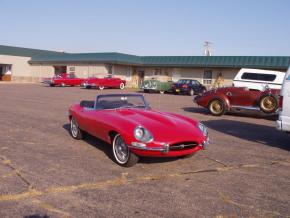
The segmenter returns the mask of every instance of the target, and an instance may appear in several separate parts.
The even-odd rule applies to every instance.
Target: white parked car
[[[276,126],[278,130],[290,132],[290,68],[289,68],[286,74],[285,78],[281,92],[279,100],[279,105],[280,109],[279,118],[276,123]]]
[[[278,71],[274,71],[255,69],[242,68],[238,73],[234,79],[233,84],[234,87],[246,87],[250,89],[258,90],[262,91],[266,89],[266,88],[275,89],[281,89],[285,75],[285,72]]]

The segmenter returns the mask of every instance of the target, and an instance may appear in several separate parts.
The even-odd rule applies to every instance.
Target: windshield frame
[[[95,100],[94,109],[97,110],[112,110],[128,108],[133,108],[146,109],[150,107],[148,102],[146,100],[144,96],[145,95],[139,94],[104,94],[102,95],[97,95]],[[126,97],[140,97],[140,98],[144,104],[144,106],[140,107],[135,106],[129,107],[124,107],[108,108],[98,108],[98,103],[101,98],[105,98],[103,97],[121,97],[119,98]]]

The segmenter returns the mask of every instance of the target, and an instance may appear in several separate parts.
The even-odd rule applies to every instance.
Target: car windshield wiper
[[[147,106],[143,105],[126,105],[118,107],[119,108],[144,108]]]
[[[118,109],[127,108],[131,108],[135,106],[131,105],[125,105],[123,106],[117,107],[117,109],[120,108]]]

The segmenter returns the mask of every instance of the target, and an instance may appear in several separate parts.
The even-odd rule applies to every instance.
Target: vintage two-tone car
[[[70,86],[79,86],[83,83],[84,79],[82,78],[78,78],[73,74],[62,73],[62,74],[55,75],[55,76],[51,78],[47,78],[43,80],[43,83],[47,84],[51,86],[63,86],[61,87]]]
[[[154,92],[160,93],[162,94],[171,90],[172,82],[168,81],[160,81],[156,79],[149,79],[147,80],[146,80],[142,83],[141,88],[145,93]]]
[[[150,108],[143,95],[139,94],[112,94],[108,95],[98,95],[94,101],[82,101],[78,104],[72,105],[69,110],[70,130],[71,136],[76,139],[82,139],[84,131],[112,145],[112,151],[114,159],[119,165],[128,167],[132,166],[138,162],[139,156],[166,157],[171,157],[182,156],[187,157],[207,146],[209,142],[208,132],[206,126],[195,120],[173,113],[157,111]]]
[[[280,90],[276,89],[270,89],[266,88],[264,91],[250,89],[245,87],[225,87],[223,88],[213,89],[204,93],[199,96],[197,96],[192,100],[199,105],[208,109],[212,115],[219,116],[223,115],[226,111],[234,111],[253,110],[260,111],[266,114],[271,114],[277,112],[278,108],[278,101]]]
[[[82,86],[87,89],[93,88],[97,88],[101,90],[102,90],[105,88],[113,88],[124,89],[126,84],[126,80],[123,80],[119,78],[113,77],[107,76],[109,77],[101,78],[97,78],[95,77],[89,78],[83,81]]]

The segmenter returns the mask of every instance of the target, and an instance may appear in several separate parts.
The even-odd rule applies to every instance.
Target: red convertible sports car
[[[203,107],[208,108],[212,115],[218,116],[222,116],[226,111],[231,111],[252,110],[261,111],[267,114],[271,114],[277,112],[278,108],[278,99],[280,90],[274,89],[265,89],[264,91],[254,90],[248,88],[242,87],[227,87],[223,88],[213,89],[206,92],[201,95],[194,98],[194,102]]]
[[[74,74],[70,74],[62,73],[63,74],[56,75],[50,79],[46,79],[42,82],[48,84],[51,86],[63,86],[61,87],[70,86],[79,86],[83,83],[84,79],[82,78],[77,78]]]
[[[130,167],[137,163],[140,156],[168,157],[179,156],[190,156],[195,152],[206,147],[209,143],[207,128],[202,123],[180,115],[166,112],[162,112],[151,109],[142,94],[111,94],[109,95],[98,95],[94,101],[83,101],[70,107],[69,112],[70,127],[70,132],[73,138],[77,139],[81,139],[86,132],[112,145],[112,151],[114,159],[120,166]]]
[[[82,86],[88,89],[95,87],[102,90],[102,89],[107,88],[115,88],[124,89],[126,84],[126,81],[119,78],[107,77],[103,78],[90,78],[83,81]]]

